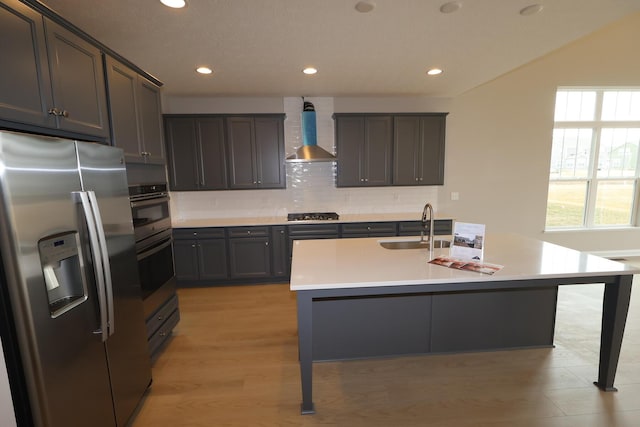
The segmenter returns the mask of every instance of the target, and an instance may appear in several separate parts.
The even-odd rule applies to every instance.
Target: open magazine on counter
[[[430,263],[440,265],[451,268],[462,270],[473,271],[485,274],[493,274],[497,271],[501,270],[504,267],[501,265],[475,261],[443,256],[439,256],[428,262]]]
[[[485,274],[493,274],[503,268],[502,265],[486,263],[482,261],[484,251],[485,237],[485,224],[479,224],[456,222],[453,231],[454,237],[449,257],[441,256],[428,262],[456,269],[473,271]]]

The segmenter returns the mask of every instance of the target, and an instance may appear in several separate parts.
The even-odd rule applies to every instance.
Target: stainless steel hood
[[[294,162],[322,162],[335,161],[338,159],[334,155],[328,152],[322,148],[315,144],[311,145],[304,145],[298,148],[295,154],[288,156],[285,161],[293,163]]]
[[[316,124],[316,114],[314,106],[311,102],[305,101],[303,97],[303,108],[301,126],[302,124],[302,133],[303,145],[297,149],[295,154],[289,156],[284,160],[288,162],[330,162],[338,160],[335,156],[317,145]]]

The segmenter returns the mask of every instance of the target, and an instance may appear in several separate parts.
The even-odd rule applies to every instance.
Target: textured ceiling
[[[71,22],[162,81],[165,95],[234,96],[426,96],[451,97],[484,83],[634,12],[640,12],[640,0],[538,0],[545,8],[537,15],[521,16],[518,11],[536,0],[460,0],[461,7],[456,13],[444,14],[438,10],[446,0],[371,0],[376,7],[370,14],[355,11],[356,0],[189,0],[186,9],[176,10],[165,7],[157,0],[41,0]],[[200,64],[210,65],[215,71],[211,76],[200,76],[193,71]],[[430,67],[440,67],[446,71],[439,77],[427,77],[425,71]],[[317,67],[320,73],[310,77],[302,74],[301,69],[309,64]]]

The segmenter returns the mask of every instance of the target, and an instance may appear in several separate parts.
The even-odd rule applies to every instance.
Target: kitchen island
[[[325,359],[326,350],[321,346],[340,347],[331,343],[331,334],[336,334],[338,343],[357,349],[362,345],[366,351],[360,355],[349,350],[345,358],[370,357],[441,352],[484,350],[552,345],[555,303],[550,301],[558,285],[605,283],[599,369],[596,385],[606,391],[616,390],[613,386],[629,303],[633,274],[640,273],[637,268],[552,244],[511,234],[487,234],[483,261],[505,266],[493,275],[454,269],[428,263],[430,257],[448,254],[448,250],[436,249],[431,253],[425,249],[385,249],[378,242],[382,240],[396,240],[400,238],[377,238],[294,241],[290,289],[297,292],[299,349],[302,386],[302,414],[315,413],[312,397],[312,361]],[[469,346],[456,340],[458,332],[470,340],[487,335],[488,342],[473,343]],[[358,335],[345,336],[341,330],[362,330],[364,342],[349,343]],[[463,332],[466,327],[477,327],[478,322],[481,328],[466,336]],[[495,339],[513,335],[515,341],[498,342],[495,346]],[[491,327],[500,329],[499,333],[491,333]],[[523,342],[516,341],[520,335],[526,336]],[[399,352],[388,351],[398,345]],[[539,304],[545,313],[539,315]],[[533,322],[528,320],[530,316],[537,316]],[[458,318],[465,318],[469,321],[458,322]],[[383,341],[381,350],[376,341]],[[460,304],[464,309],[455,309]]]

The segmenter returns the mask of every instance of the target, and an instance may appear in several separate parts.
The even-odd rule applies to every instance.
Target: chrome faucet
[[[433,208],[430,203],[426,203],[423,209],[421,220],[421,233],[420,242],[424,242],[425,232],[427,225],[429,225],[429,237],[428,242],[433,246],[434,234],[434,225]]]

